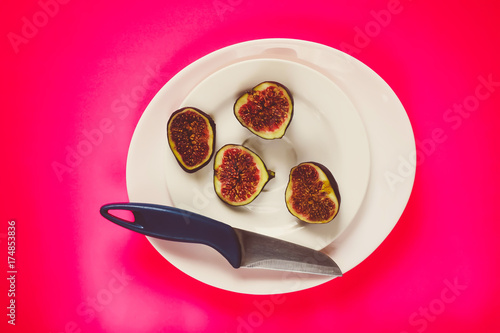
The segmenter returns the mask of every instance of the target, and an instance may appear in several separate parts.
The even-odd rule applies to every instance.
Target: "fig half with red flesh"
[[[177,161],[184,171],[191,173],[197,171],[208,164],[214,153],[214,148],[216,132],[215,123],[210,115],[194,107],[184,107],[172,113],[167,124],[167,136],[169,145]]]
[[[285,195],[287,207],[291,214],[304,222],[320,224],[330,222],[337,214],[340,207],[341,199],[338,185],[330,170],[320,163],[312,162],[304,162],[292,168],[290,172],[289,181],[287,186]]]
[[[293,98],[289,90],[283,85],[274,81],[264,81],[239,97],[234,105],[234,113],[239,122],[253,133],[265,139],[275,139],[283,137],[288,127],[293,116]]]
[[[274,178],[274,172],[267,169],[261,158],[253,151],[241,145],[229,144],[222,147],[215,156],[214,163],[214,188],[219,198],[226,203],[233,206],[240,206],[245,205],[253,201],[261,192],[264,187],[270,179]]]

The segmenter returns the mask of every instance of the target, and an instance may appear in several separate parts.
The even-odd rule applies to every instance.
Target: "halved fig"
[[[264,163],[256,153],[249,149],[241,145],[228,144],[222,147],[217,153],[214,160],[214,188],[219,198],[226,203],[233,206],[240,206],[248,204],[256,198],[270,179],[274,178],[274,172],[267,169]]]
[[[177,161],[185,172],[192,173],[200,169],[208,164],[214,153],[214,148],[216,132],[215,122],[208,114],[194,107],[184,107],[172,113],[167,125],[167,136],[169,145]]]
[[[330,171],[324,165],[314,162],[304,162],[292,168],[290,172],[289,181],[287,186],[285,195],[287,207],[291,214],[304,222],[317,224],[330,222],[337,214],[340,208],[341,198],[337,182]]]
[[[275,139],[283,137],[288,127],[293,116],[293,97],[287,88],[283,85],[274,81],[264,81],[245,93],[237,99],[234,105],[234,113],[239,122],[245,127],[255,134],[265,139]]]

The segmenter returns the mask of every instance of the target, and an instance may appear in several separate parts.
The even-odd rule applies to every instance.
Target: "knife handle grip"
[[[140,203],[115,203],[102,206],[100,210],[101,215],[111,221],[121,226],[145,235],[166,240],[193,243],[198,243],[208,245],[216,250],[225,257],[232,266],[236,268],[240,267],[241,259],[242,254],[239,239],[233,228],[226,224],[195,213],[173,207],[152,204]],[[131,222],[111,214],[109,210],[131,211],[134,216],[134,221]]]

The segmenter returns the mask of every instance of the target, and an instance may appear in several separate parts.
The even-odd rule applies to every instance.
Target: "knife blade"
[[[102,216],[114,223],[133,231],[149,236],[165,240],[205,244],[217,250],[235,268],[258,268],[307,273],[336,277],[342,276],[342,272],[338,265],[326,254],[303,246],[264,235],[232,227],[224,223],[196,213],[174,207],[145,203],[111,203],[101,207],[100,212]],[[134,220],[130,221],[113,214],[109,211],[127,211],[133,214]]]

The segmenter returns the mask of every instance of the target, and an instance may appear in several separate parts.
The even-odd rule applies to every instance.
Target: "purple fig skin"
[[[327,177],[332,188],[338,200],[339,208],[340,210],[341,198],[341,197],[338,184],[336,180],[330,170],[324,166],[324,165],[317,162],[306,162],[312,164],[321,169]]]

